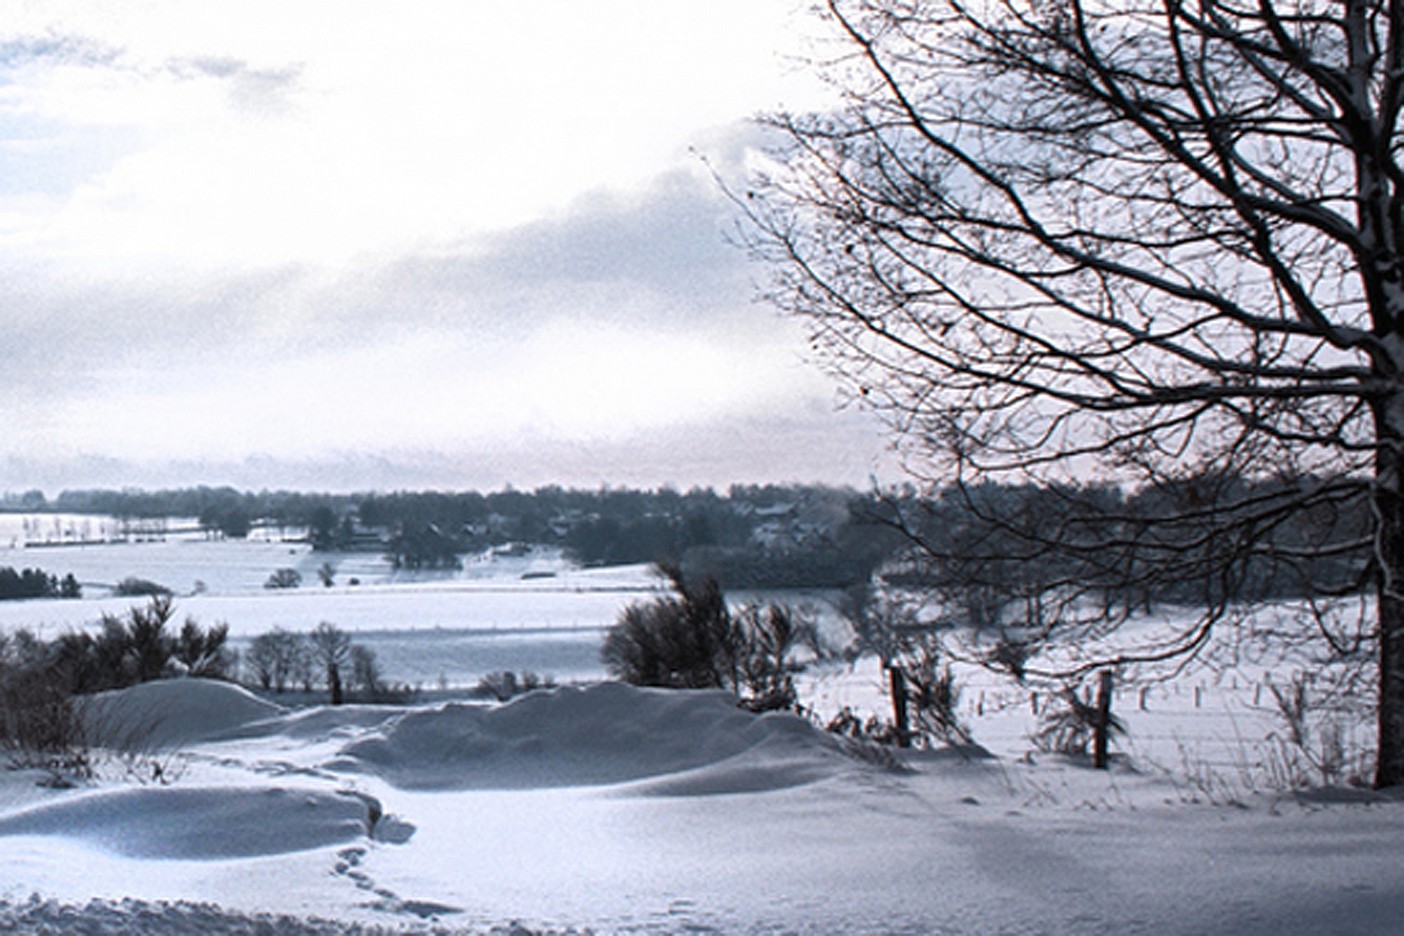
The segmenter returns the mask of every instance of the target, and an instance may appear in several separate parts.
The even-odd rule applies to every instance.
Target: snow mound
[[[608,785],[670,776],[672,782],[637,786],[639,792],[675,795],[761,791],[809,783],[831,774],[843,760],[832,740],[795,715],[779,713],[756,715],[737,708],[734,697],[724,692],[642,689],[613,682],[584,688],[567,687],[530,694],[498,707],[456,703],[413,711],[386,723],[382,728],[347,745],[327,767],[334,770],[374,773],[400,788],[428,790],[519,789]]]
[[[96,694],[84,702],[83,717],[93,742],[99,746],[142,750],[178,747],[219,737],[250,724],[282,714],[285,710],[231,683],[197,678],[181,678],[148,682],[133,687]]]
[[[0,836],[66,836],[117,854],[140,858],[208,860],[272,855],[311,849],[366,837],[381,814],[380,803],[362,794],[278,788],[138,788],[76,796],[0,817]]]

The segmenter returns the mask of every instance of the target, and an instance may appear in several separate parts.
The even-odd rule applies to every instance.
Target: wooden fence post
[[[1099,685],[1096,703],[1096,721],[1094,727],[1094,768],[1099,769],[1109,769],[1109,740],[1113,686],[1113,672],[1109,669],[1103,669],[1099,675]]]
[[[908,714],[908,701],[904,675],[898,666],[888,666],[889,684],[892,700],[894,715],[894,726],[897,733],[898,746],[902,748],[910,748],[910,740]]]

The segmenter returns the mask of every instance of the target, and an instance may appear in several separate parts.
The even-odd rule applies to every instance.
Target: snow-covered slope
[[[40,932],[334,932],[339,927],[506,932],[514,920],[526,931],[790,933],[1395,933],[1404,903],[1403,802],[1363,793],[1311,798],[1249,793],[1235,806],[1216,804],[1187,782],[1121,768],[1106,775],[1056,760],[979,759],[945,751],[912,755],[903,771],[849,756],[831,738],[791,715],[749,715],[715,692],[666,692],[610,685],[542,691],[500,706],[453,703],[404,709],[361,706],[284,711],[229,685],[184,679],[103,696],[89,713],[118,739],[160,714],[145,749],[100,765],[98,782],[71,791],[40,790],[31,771],[0,775],[0,929]],[[132,783],[131,758],[167,758],[169,785]]]

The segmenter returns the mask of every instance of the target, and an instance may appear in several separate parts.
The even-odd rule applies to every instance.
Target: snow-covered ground
[[[116,738],[126,724],[153,725],[139,756],[110,757],[94,784],[62,792],[40,788],[33,773],[7,772],[0,782],[0,927],[56,932],[299,932],[328,932],[332,925],[503,932],[514,923],[527,930],[669,933],[1377,933],[1397,932],[1404,901],[1404,869],[1398,859],[1404,802],[1364,793],[1251,793],[1236,805],[1209,802],[1186,780],[1126,766],[1103,774],[1052,757],[992,758],[951,751],[912,754],[903,770],[860,758],[794,715],[743,713],[723,693],[644,690],[611,684],[536,693],[499,707],[451,702],[405,710],[357,706],[287,711],[226,684],[176,679],[102,697],[93,716]],[[135,782],[146,762],[162,762],[169,784]]]
[[[100,756],[97,779],[63,791],[41,786],[36,771],[0,770],[0,931],[66,933],[600,932],[661,933],[1398,933],[1404,906],[1404,802],[1344,786],[1371,743],[1367,698],[1314,710],[1306,746],[1313,759],[1341,747],[1341,770],[1332,787],[1293,793],[1289,780],[1322,782],[1288,734],[1270,689],[1310,678],[1316,668],[1298,648],[1245,651],[1244,641],[1165,682],[1120,687],[1113,707],[1129,729],[1110,773],[1035,750],[1029,739],[1049,693],[960,666],[960,712],[990,756],[968,751],[909,752],[899,765],[848,747],[793,715],[748,715],[723,694],[640,690],[599,682],[599,636],[624,604],[657,593],[647,569],[573,570],[556,555],[485,558],[454,574],[403,576],[375,556],[336,556],[337,584],[323,589],[314,576],[323,556],[283,542],[217,543],[190,540],[0,552],[0,564],[32,565],[102,583],[137,574],[178,588],[178,615],[227,622],[240,640],[277,625],[302,630],[329,619],[376,649],[390,679],[466,685],[489,670],[527,669],[581,682],[498,706],[443,699],[407,707],[286,708],[226,684],[174,679],[94,699],[88,711],[97,741],[120,748]],[[872,659],[813,667],[801,677],[802,698],[823,718],[848,705],[865,714],[884,709],[881,674]],[[131,604],[94,587],[82,601],[0,603],[0,629],[84,627]],[[269,592],[261,582],[280,565],[304,571],[302,589]]]

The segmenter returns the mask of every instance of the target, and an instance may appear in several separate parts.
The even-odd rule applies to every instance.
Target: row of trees
[[[157,595],[144,606],[134,606],[123,615],[104,614],[98,632],[70,631],[45,642],[26,629],[0,635],[0,757],[7,766],[44,769],[49,774],[43,783],[67,786],[76,778],[92,776],[92,725],[85,723],[81,696],[171,677],[236,678],[240,660],[228,644],[228,625],[205,627],[188,617],[178,629],[174,627],[175,608],[168,595]],[[366,701],[402,701],[408,692],[386,686],[372,651],[357,644],[334,625],[323,623],[307,635],[276,630],[255,639],[242,663],[265,688],[327,688],[332,704],[339,704],[353,692]],[[155,761],[148,765],[159,780],[164,765]]]
[[[1174,479],[1156,487],[1130,491],[1113,484],[1010,485],[991,482],[950,486],[927,498],[891,496],[879,506],[873,520],[898,530],[907,547],[902,560],[886,567],[887,582],[921,589],[941,613],[940,625],[990,629],[1012,624],[1033,635],[1080,615],[1103,626],[1166,605],[1209,608],[1323,594],[1359,594],[1369,569],[1368,518],[1361,501],[1287,509],[1305,490],[1350,486],[1335,478],[1257,479],[1208,473]],[[1199,514],[1210,504],[1225,528],[1209,535],[1202,523],[1185,518],[1187,510]],[[1237,549],[1235,536],[1255,535],[1259,549]],[[1275,502],[1284,508],[1268,524],[1260,513]],[[1343,542],[1341,548],[1317,552],[1316,543]],[[1063,541],[1058,549],[1046,541],[1054,530]],[[1112,548],[1117,540],[1137,547]]]
[[[310,692],[319,686],[327,689],[332,705],[341,704],[352,693],[367,701],[383,701],[397,694],[383,680],[374,651],[369,648],[353,642],[345,632],[331,623],[323,622],[309,633],[292,632],[277,628],[255,637],[244,655],[243,664],[248,677],[264,689],[280,693],[295,689]]]
[[[98,631],[70,631],[45,642],[26,629],[0,635],[0,671],[32,675],[66,695],[79,695],[126,687],[159,679],[183,676],[232,680],[241,676],[274,692],[328,690],[332,704],[340,704],[352,693],[372,702],[392,696],[372,649],[353,642],[346,632],[325,621],[306,634],[276,628],[253,639],[242,658],[229,646],[228,624],[203,625],[189,617],[176,629],[174,604],[169,596],[159,595],[121,615],[104,614]]]
[[[870,499],[849,490],[808,485],[734,485],[724,495],[704,487],[688,491],[611,489],[573,490],[551,486],[528,492],[412,492],[347,495],[251,492],[203,487],[165,491],[65,491],[45,508],[126,517],[192,516],[211,534],[232,538],[247,537],[255,522],[307,529],[310,542],[321,551],[383,549],[399,569],[456,568],[463,554],[512,543],[556,546],[587,566],[672,560],[708,568],[731,587],[842,586],[866,579],[894,541],[884,531],[854,520],[858,508]]]

